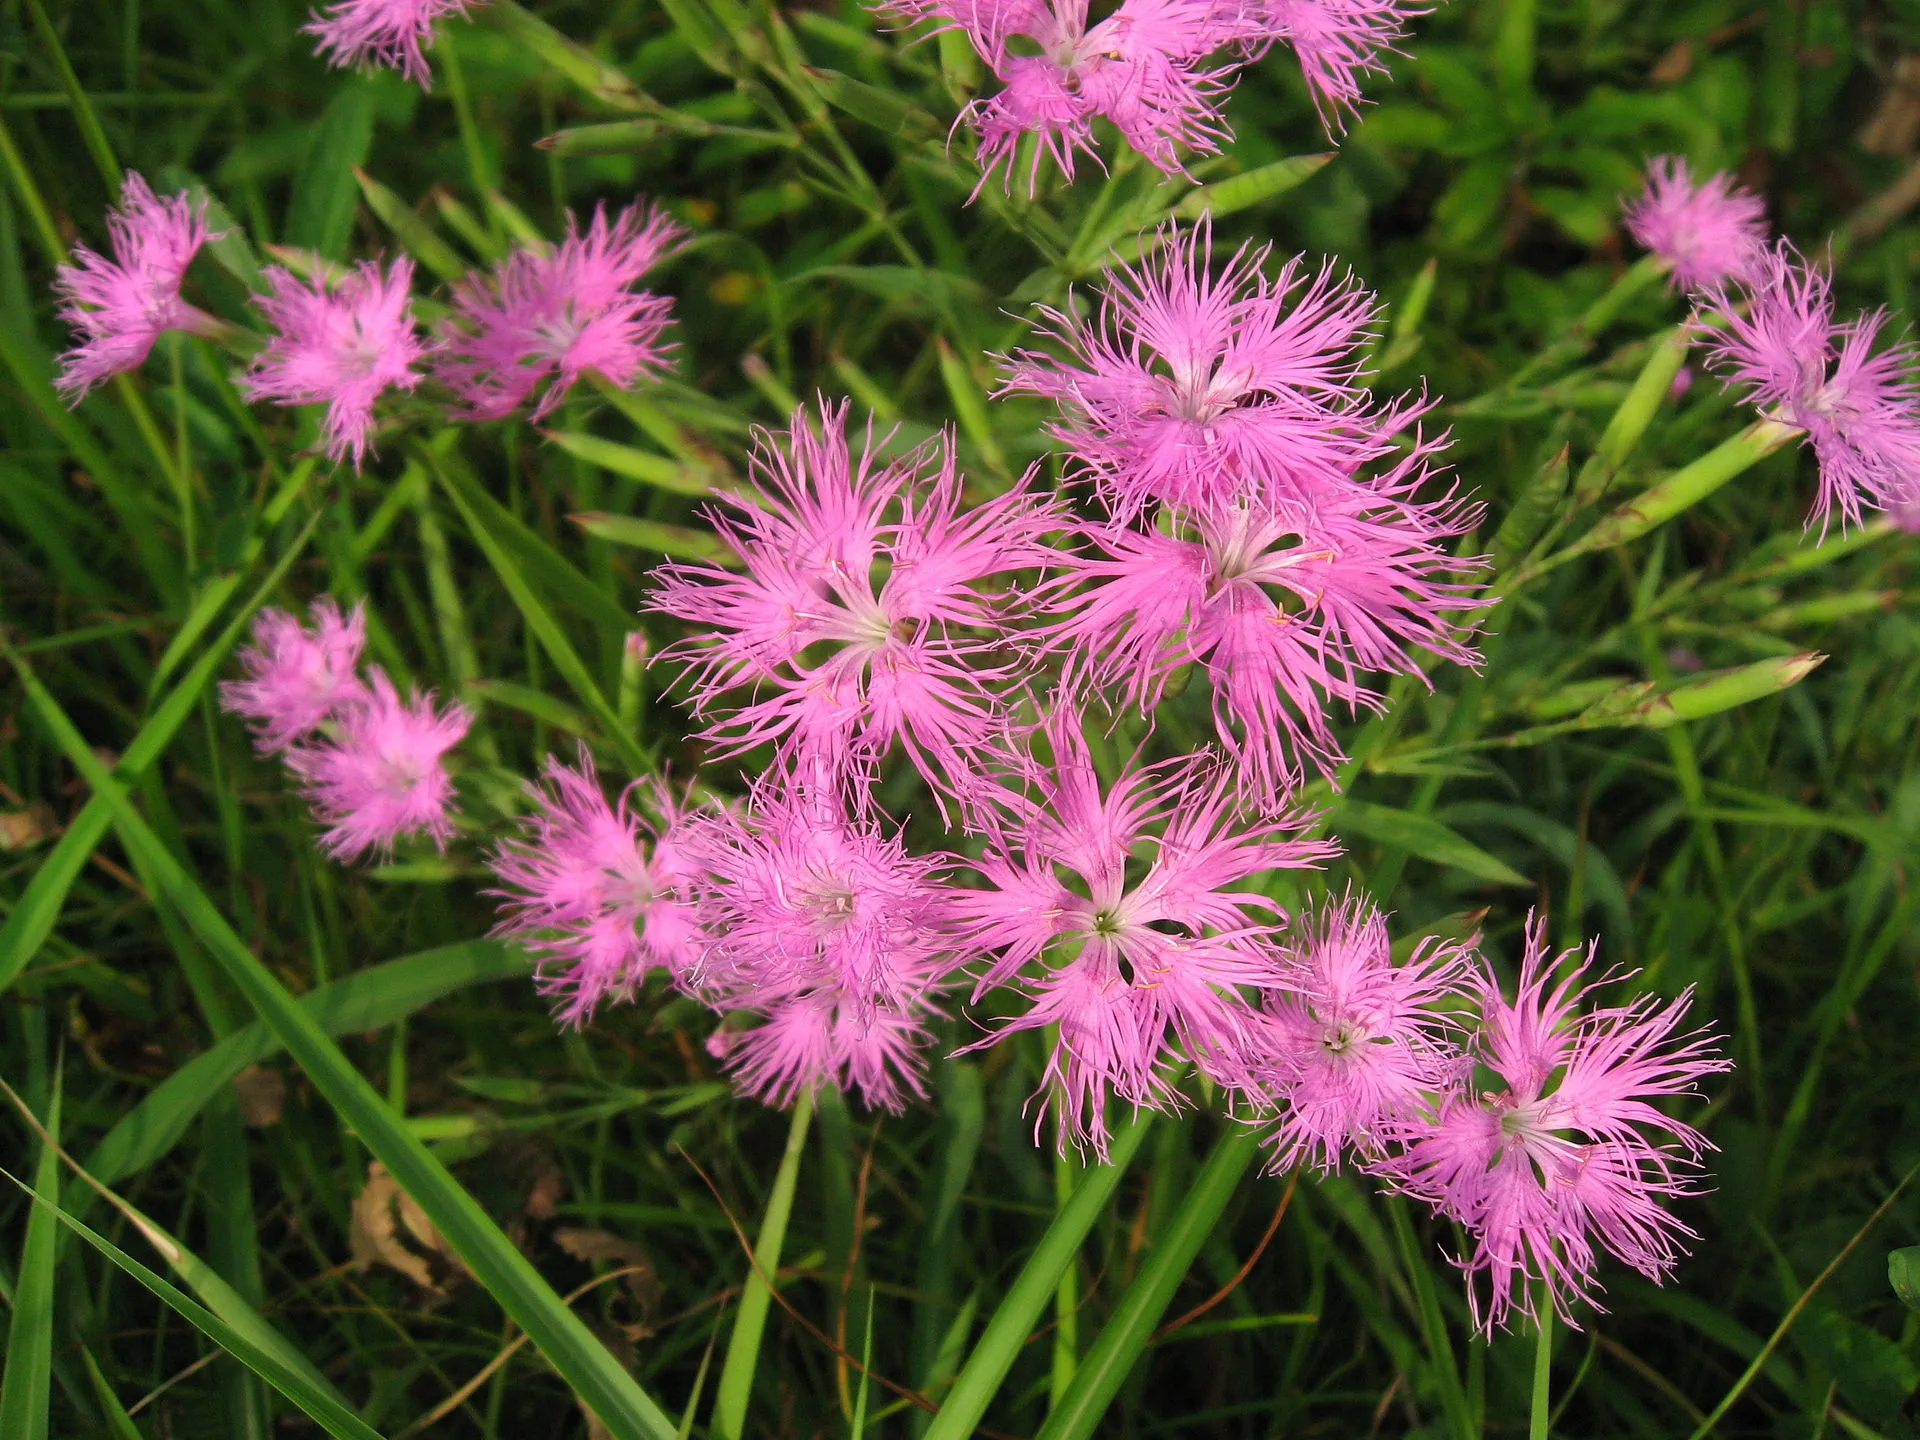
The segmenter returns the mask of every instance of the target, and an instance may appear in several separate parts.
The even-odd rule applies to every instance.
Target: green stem
[[[720,1440],[738,1440],[745,1434],[745,1420],[765,1326],[772,1299],[772,1282],[778,1269],[795,1193],[800,1163],[814,1108],[811,1093],[796,1101],[783,1157],[764,1213],[753,1255],[753,1269],[743,1291],[716,1394],[714,1429]]]
[[[1621,273],[1607,291],[1597,298],[1567,332],[1517,371],[1502,389],[1509,391],[1527,387],[1544,374],[1548,374],[1577,359],[1592,347],[1595,338],[1611,324],[1625,307],[1641,293],[1666,275],[1671,266],[1650,253]]]
[[[63,47],[42,0],[26,0],[35,26],[48,51],[61,86],[87,149],[103,178],[111,195],[117,199],[123,179],[122,171],[99,119]]]
[[[1548,1440],[1551,1414],[1551,1381],[1552,1335],[1554,1312],[1550,1296],[1542,1294],[1537,1303],[1537,1332],[1529,1426],[1529,1440]]]
[[[924,1440],[969,1440],[1030,1336],[1035,1324],[1095,1221],[1105,1212],[1118,1181],[1144,1139],[1153,1119],[1152,1112],[1141,1112],[1112,1140],[1109,1163],[1087,1168],[1080,1177],[1070,1200],[1062,1207],[994,1313],[926,1434]]]
[[[1769,419],[1759,420],[1610,513],[1576,542],[1535,565],[1518,572],[1506,589],[1513,589],[1578,556],[1622,545],[1643,535],[1709,497],[1722,486],[1803,433],[1802,429]]]
[[[1154,1329],[1259,1150],[1258,1132],[1237,1125],[1218,1143],[1163,1233],[1155,1238],[1149,1257],[1086,1354],[1064,1395],[1057,1400],[1036,1440],[1086,1440],[1095,1434],[1109,1405],[1150,1344]]]

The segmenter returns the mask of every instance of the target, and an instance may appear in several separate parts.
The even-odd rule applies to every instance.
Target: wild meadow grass
[[[1690,314],[1620,225],[1653,154],[1735,172],[1804,255],[1831,261],[1843,312],[1886,305],[1904,329],[1919,238],[1912,8],[1831,0],[1454,0],[1419,18],[1350,126],[1333,138],[1282,50],[1244,68],[1225,107],[1235,138],[1173,179],[1118,146],[1033,193],[980,178],[961,108],[984,79],[962,36],[911,43],[860,7],[707,0],[498,1],[441,24],[427,91],[392,72],[328,69],[294,0],[15,0],[0,15],[0,1079],[5,1081],[0,1293],[6,1312],[0,1438],[689,1436],[1907,1436],[1920,1367],[1920,1111],[1913,858],[1920,849],[1920,653],[1909,535],[1881,515],[1808,527],[1816,459],[1724,391],[1677,328]],[[1048,1032],[956,1057],[999,1013],[944,1000],[921,1099],[895,1115],[824,1087],[786,1113],[734,1092],[700,1000],[656,978],[579,1029],[556,1025],[526,950],[499,938],[490,849],[528,808],[521,781],[585,746],[606,777],[689,776],[737,798],[769,756],[713,760],[670,667],[646,664],[687,627],[643,607],[659,563],[724,557],[702,503],[743,485],[752,431],[839,396],[895,456],[949,427],[973,499],[1061,469],[1046,403],[999,387],[995,356],[1037,344],[1033,308],[1089,295],[1162,223],[1210,216],[1222,257],[1245,239],[1350,267],[1385,303],[1368,382],[1381,398],[1425,386],[1456,482],[1488,508],[1455,553],[1490,557],[1481,669],[1433,661],[1391,680],[1380,715],[1329,710],[1347,759],[1297,793],[1345,852],[1319,872],[1276,870],[1249,883],[1290,911],[1353,892],[1391,912],[1397,955],[1475,935],[1511,974],[1531,908],[1555,949],[1593,938],[1631,993],[1693,1000],[1734,1065],[1672,1111],[1711,1139],[1709,1193],[1670,1206],[1698,1235],[1664,1287],[1601,1259],[1602,1310],[1482,1335],[1454,1264],[1473,1237],[1360,1174],[1265,1173],[1264,1152],[1203,1077],[1174,1116],[1113,1105],[1107,1164],[1035,1132]],[[217,231],[190,271],[200,304],[239,325],[268,264],[411,257],[421,320],[443,322],[453,281],[592,212],[649,195],[688,235],[645,283],[672,301],[670,370],[627,388],[589,377],[542,417],[449,425],[430,387],[389,397],[364,467],[329,460],[315,410],[250,405],[237,384],[251,341],[178,331],[74,407],[52,385],[68,337],[50,287],[77,242],[101,250],[125,172],[204,199]],[[257,612],[366,602],[366,659],[469,710],[453,836],[347,865],[329,857],[287,772],[218,701]],[[1094,736],[1100,773],[1207,745],[1214,719],[1200,682]],[[892,765],[879,790],[918,847],[946,845],[939,809],[912,766]]]

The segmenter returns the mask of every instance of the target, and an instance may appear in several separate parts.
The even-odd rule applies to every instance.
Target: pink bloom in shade
[[[302,781],[317,818],[328,827],[320,843],[335,858],[351,862],[371,850],[389,851],[400,837],[424,831],[442,848],[452,832],[453,784],[444,767],[443,756],[466,735],[472,713],[458,704],[436,710],[431,694],[402,699],[387,676],[376,667],[371,670],[367,698],[342,710],[336,718],[337,734],[289,749],[286,763]]]
[[[1729,174],[1717,173],[1695,186],[1686,160],[1666,155],[1649,162],[1645,192],[1626,208],[1626,226],[1636,241],[1672,266],[1671,283],[1682,290],[1695,290],[1747,276],[1764,253],[1768,234],[1763,199],[1734,184]]]
[[[1249,827],[1237,816],[1235,775],[1198,755],[1146,768],[1131,766],[1104,789],[1091,762],[1077,709],[1056,702],[1043,727],[1052,758],[1012,757],[1009,763],[1025,784],[1003,788],[978,818],[987,838],[983,855],[971,862],[984,884],[953,895],[954,919],[970,948],[996,952],[978,979],[974,999],[1003,986],[1030,997],[1032,1007],[973,1048],[994,1044],[1005,1034],[1057,1024],[1059,1037],[1045,1073],[1042,1110],[1057,1104],[1061,1140],[1106,1156],[1108,1098],[1165,1110],[1180,1103],[1166,1062],[1180,1052],[1221,1083],[1243,1083],[1249,1042],[1260,1024],[1241,987],[1273,985],[1277,963],[1269,938],[1275,910],[1271,900],[1241,885],[1271,870],[1315,865],[1338,852],[1334,845],[1289,836],[1311,817],[1292,814]]]
[[[257,747],[265,753],[280,751],[347,707],[365,702],[368,692],[356,673],[365,640],[366,626],[364,608],[358,604],[345,616],[331,597],[321,597],[309,608],[314,628],[309,631],[292,615],[276,609],[262,610],[253,623],[253,644],[240,650],[238,658],[248,677],[245,681],[223,682],[219,689],[222,707],[255,722]]]
[[[849,813],[849,797],[842,783],[817,784],[785,769],[761,778],[743,810],[705,815],[687,827],[682,853],[698,871],[693,886],[702,951],[689,983],[721,1010],[762,1016],[757,1028],[726,1031],[714,1042],[747,1092],[781,1106],[818,1083],[854,1090],[869,1104],[898,1111],[906,1093],[923,1094],[919,1049],[936,986],[954,964],[939,857],[909,855],[898,834],[886,835],[875,821]]]
[[[1278,495],[1310,500],[1342,486],[1353,469],[1390,451],[1390,436],[1418,417],[1422,404],[1375,405],[1360,378],[1364,348],[1373,338],[1379,307],[1369,292],[1325,267],[1311,274],[1299,258],[1287,261],[1271,281],[1263,272],[1270,250],[1243,248],[1215,275],[1210,220],[1188,230],[1169,225],[1160,231],[1157,255],[1113,272],[1090,318],[1045,308],[1040,314],[1065,351],[1064,359],[1026,350],[1012,355],[1004,389],[1037,393],[1055,402],[1061,415],[1050,431],[1087,467],[1116,516],[1130,519],[1152,501],[1197,508]]]
[[[940,28],[965,32],[1004,88],[969,107],[968,116],[979,133],[979,159],[984,178],[1004,166],[1010,183],[1017,149],[1025,135],[1036,135],[1026,183],[1034,188],[1043,157],[1050,157],[1070,180],[1078,151],[1094,156],[1093,119],[1107,118],[1131,146],[1164,172],[1183,173],[1183,153],[1212,154],[1230,134],[1219,111],[1239,60],[1229,57],[1209,69],[1207,58],[1249,37],[1245,8],[1228,0],[1124,0],[1108,17],[1089,27],[1088,0],[894,0],[882,9],[905,22],[932,18]]]
[[[1866,507],[1883,508],[1907,499],[1920,484],[1920,382],[1914,374],[1920,355],[1910,343],[1900,342],[1875,350],[1889,315],[1883,310],[1864,312],[1847,323],[1836,323],[1829,274],[1803,261],[1784,244],[1764,253],[1750,277],[1735,290],[1712,286],[1703,299],[1703,311],[1718,327],[1708,360],[1768,418],[1805,430],[1818,462],[1819,482],[1812,518],[1824,525],[1836,509],[1844,522],[1859,522]]]
[[[1027,483],[966,509],[947,434],[899,460],[877,456],[871,434],[857,459],[849,450],[844,403],[796,415],[788,431],[760,436],[752,466],[760,503],[739,501],[711,521],[743,562],[738,572],[709,565],[666,564],[650,606],[687,622],[690,634],[662,655],[687,662],[692,704],[708,725],[703,737],[733,754],[770,741],[805,765],[843,769],[877,758],[898,740],[931,784],[952,794],[975,769],[974,755],[999,725],[995,689],[1015,670],[1005,648],[1007,622],[1016,605],[1012,577],[1054,557],[1043,538],[1065,522]]]
[[[1258,511],[1241,503],[1171,521],[1170,530],[1090,527],[1091,550],[1064,559],[1057,589],[1076,582],[1082,587],[1057,601],[1061,614],[1046,638],[1065,658],[1070,686],[1114,688],[1145,712],[1156,707],[1173,675],[1188,662],[1206,667],[1221,742],[1239,767],[1245,796],[1258,804],[1281,805],[1309,762],[1328,775],[1343,758],[1327,712],[1334,706],[1378,711],[1385,700],[1366,680],[1372,672],[1425,678],[1418,651],[1467,666],[1479,661],[1468,641],[1480,562],[1456,557],[1444,541],[1472,527],[1477,516],[1450,494],[1427,504],[1412,498],[1426,475],[1418,449],[1390,474],[1315,505],[1285,502]]]
[[[553,380],[531,412],[536,419],[548,413],[582,377],[592,371],[620,388],[665,368],[667,348],[662,339],[672,306],[668,298],[632,287],[666,255],[683,232],[667,215],[637,202],[610,224],[602,206],[583,236],[570,216],[567,238],[551,251],[515,250],[489,279],[471,278],[454,286],[455,324],[449,328],[437,372],[477,418],[500,418],[525,403],[542,381]]]
[[[1694,1232],[1661,1207],[1661,1200],[1698,1194],[1689,1177],[1709,1143],[1697,1130],[1660,1112],[1656,1101],[1695,1094],[1698,1079],[1730,1068],[1706,1032],[1678,1033],[1692,992],[1665,1003],[1651,995],[1581,1014],[1594,947],[1548,958],[1544,922],[1530,917],[1517,994],[1510,1003],[1490,976],[1482,978],[1482,1027],[1470,1048],[1471,1059],[1498,1079],[1496,1086],[1466,1086],[1445,1096],[1433,1113],[1401,1126],[1402,1152],[1381,1166],[1381,1171],[1467,1228],[1476,1246],[1463,1265],[1471,1281],[1484,1274],[1488,1293],[1469,1285],[1474,1318],[1489,1334],[1515,1312],[1534,1318],[1536,1283],[1570,1324],[1572,1302],[1594,1303],[1595,1242],[1656,1283],[1667,1278]]]
[[[474,0],[337,0],[303,29],[318,38],[317,52],[335,66],[377,65],[399,70],[408,78],[427,88],[431,76],[423,51],[432,42],[434,25],[450,16],[464,16]]]
[[[305,281],[276,266],[264,272],[272,293],[255,302],[278,331],[240,381],[248,399],[268,399],[283,404],[324,404],[328,407],[323,426],[328,456],[337,462],[350,455],[358,469],[370,447],[376,401],[389,387],[412,391],[422,377],[414,367],[425,353],[410,311],[411,261],[402,257],[384,272],[373,262],[363,262],[344,276]]]
[[[1380,1157],[1390,1124],[1411,1119],[1464,1076],[1451,1010],[1468,983],[1471,952],[1462,944],[1428,940],[1403,962],[1394,962],[1385,920],[1373,907],[1350,895],[1303,924],[1281,944],[1281,981],[1265,995],[1266,1007],[1251,1079],[1256,1100],[1284,1103],[1286,1111],[1272,1137],[1275,1171],[1303,1163],[1331,1171],[1349,1149],[1368,1160]]]
[[[542,958],[541,991],[560,998],[559,1015],[566,1024],[583,1025],[602,1001],[631,999],[649,970],[659,967],[683,984],[695,969],[701,936],[689,897],[693,873],[680,844],[687,817],[673,795],[658,780],[634,782],[616,803],[609,803],[584,748],[575,769],[547,757],[544,786],[528,786],[535,808],[523,819],[521,837],[501,844],[491,862],[507,905],[499,933],[526,939]],[[635,803],[636,791],[652,817]]]
[[[112,260],[80,244],[74,247],[74,263],[56,266],[54,289],[61,299],[59,314],[78,334],[81,342],[63,355],[55,388],[75,403],[105,378],[140,367],[160,334],[173,330],[200,330],[218,323],[180,298],[185,273],[201,246],[218,236],[207,228],[205,203],[184,194],[159,199],[140,175],[126,176],[119,209],[107,215]]]

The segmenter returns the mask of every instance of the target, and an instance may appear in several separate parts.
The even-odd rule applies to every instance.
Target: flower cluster
[[[359,670],[366,629],[363,609],[346,614],[324,597],[312,606],[310,630],[286,612],[268,609],[255,618],[252,643],[238,654],[248,679],[221,685],[222,706],[253,721],[260,750],[283,755],[325,829],[319,842],[333,857],[351,861],[370,851],[390,851],[399,838],[424,833],[442,848],[452,834],[453,785],[443,758],[464,737],[472,717],[462,705],[437,707],[431,694],[403,697],[377,665]]]
[[[1099,161],[1094,122],[1105,121],[1135,151],[1166,174],[1183,173],[1187,157],[1214,154],[1231,135],[1221,109],[1239,68],[1280,41],[1293,45],[1308,85],[1330,128],[1360,100],[1360,76],[1378,67],[1378,55],[1401,36],[1411,7],[1389,0],[1129,0],[1092,24],[1088,0],[885,0],[880,10],[903,25],[932,20],[934,29],[963,32],[1001,85],[996,93],[972,103],[963,116],[977,132],[982,185],[997,170],[1010,182],[1015,167],[1024,164],[1028,189],[1036,189],[1042,161],[1049,159],[1070,179],[1080,152]]]
[[[1396,963],[1381,918],[1350,900],[1327,910],[1292,949],[1286,986],[1270,1006],[1266,1053],[1247,1098],[1255,1115],[1282,1106],[1272,1134],[1277,1169],[1302,1161],[1330,1169],[1343,1159],[1459,1223],[1473,1243],[1463,1260],[1476,1322],[1490,1333],[1516,1313],[1534,1319],[1539,1295],[1570,1323],[1574,1301],[1592,1305],[1599,1251],[1605,1250],[1654,1281],[1667,1278],[1692,1232],[1659,1203],[1697,1193],[1691,1181],[1707,1142],[1695,1129],[1664,1114],[1657,1102],[1694,1093],[1699,1079],[1728,1068],[1709,1033],[1680,1031],[1692,997],[1640,997],[1623,1005],[1590,1007],[1592,947],[1549,956],[1543,920],[1529,918],[1517,988],[1510,1000],[1486,962],[1471,946],[1430,940]]]
[[[600,208],[584,234],[570,216],[567,237],[555,248],[523,246],[508,254],[491,277],[470,277],[452,286],[452,313],[441,337],[424,338],[412,311],[413,264],[403,257],[386,266],[367,261],[343,271],[315,259],[305,275],[270,265],[254,305],[273,331],[238,380],[247,399],[325,407],[320,429],[327,456],[361,467],[372,449],[379,403],[390,391],[413,392],[430,377],[451,394],[456,414],[469,419],[501,419],[532,401],[532,418],[542,417],[590,374],[623,388],[665,369],[670,301],[638,286],[642,276],[673,251],[680,228],[646,202],[636,201],[612,219]],[[159,200],[139,176],[129,176],[122,210],[109,217],[112,260],[81,247],[56,276],[63,316],[82,338],[63,358],[58,387],[76,401],[100,381],[143,364],[159,334],[175,329],[217,335],[230,328],[181,298],[187,266],[209,236],[203,203],[183,195]]]
[[[1202,666],[1211,684],[1219,738],[1259,801],[1278,806],[1301,777],[1303,760],[1330,774],[1342,760],[1328,711],[1378,709],[1383,699],[1365,678],[1380,671],[1424,678],[1417,651],[1464,665],[1478,660],[1468,641],[1479,562],[1456,558],[1447,542],[1475,524],[1478,510],[1449,491],[1427,496],[1444,441],[1417,433],[1425,400],[1376,401],[1362,383],[1361,360],[1378,307],[1353,281],[1291,261],[1268,279],[1266,250],[1241,250],[1216,274],[1208,225],[1161,231],[1156,257],[1116,273],[1092,314],[1044,313],[1064,356],[1022,350],[1010,360],[1006,388],[1048,397],[1060,411],[1054,429],[1106,513],[1082,527],[1087,544],[1062,562],[1060,613],[1048,636],[1075,688],[1112,691],[1149,713],[1184,666]]]

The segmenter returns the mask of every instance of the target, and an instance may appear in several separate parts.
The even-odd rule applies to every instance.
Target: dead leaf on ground
[[[43,802],[34,801],[21,808],[0,812],[0,853],[24,849],[37,844],[53,836],[58,830],[56,818],[51,808]]]
[[[285,1078],[279,1071],[257,1064],[246,1067],[233,1080],[241,1116],[245,1125],[254,1128],[265,1128],[278,1123],[284,1112],[287,1090]]]
[[[650,1318],[663,1293],[657,1272],[646,1249],[636,1242],[603,1229],[593,1228],[560,1228],[553,1232],[554,1242],[568,1254],[584,1262],[609,1261],[632,1270],[623,1279],[624,1286],[640,1310],[642,1319]]]
[[[378,1161],[369,1164],[368,1181],[353,1205],[351,1243],[354,1267],[362,1272],[377,1264],[393,1268],[436,1296],[444,1295],[467,1276],[466,1267],[446,1243],[425,1213]]]
[[[1860,146],[1869,153],[1895,156],[1911,154],[1920,140],[1920,55],[1908,54],[1900,57],[1893,66],[1889,84],[1882,93],[1878,105],[1857,136]]]

